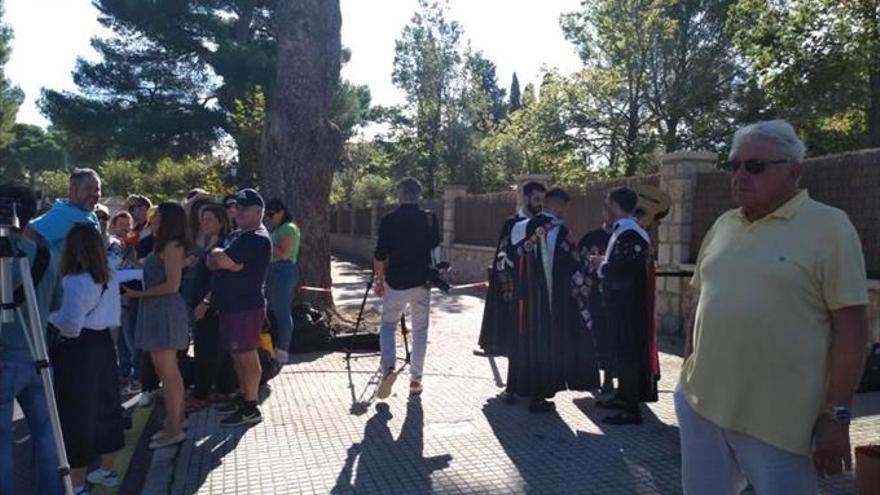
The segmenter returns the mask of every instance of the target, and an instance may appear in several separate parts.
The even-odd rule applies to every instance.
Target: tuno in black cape
[[[489,286],[487,292],[481,329],[478,345],[487,355],[506,355],[508,346],[514,333],[515,317],[513,306],[510,301],[505,301],[504,292],[512,293],[512,272],[508,253],[510,246],[510,235],[514,224],[527,218],[519,212],[506,220],[502,228],[491,265],[488,270],[488,276]]]
[[[602,282],[610,333],[614,336],[615,368],[619,382],[616,398],[630,403],[645,402],[656,402],[658,398],[657,385],[660,373],[654,319],[654,269],[649,243],[633,230],[621,234],[607,258],[608,262]]]
[[[525,240],[513,246],[511,256],[514,263],[514,300],[516,311],[516,334],[509,352],[508,391],[518,395],[539,399],[553,397],[556,392],[567,389],[578,390],[591,390],[597,388],[599,380],[592,335],[582,319],[574,295],[573,278],[579,266],[579,255],[566,227],[551,217],[540,215],[530,221]],[[559,229],[554,246],[548,248],[554,250],[552,270],[552,295],[548,287],[542,261],[543,249],[539,238],[552,228]]]

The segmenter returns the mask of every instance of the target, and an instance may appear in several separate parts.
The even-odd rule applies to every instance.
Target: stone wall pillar
[[[459,185],[445,185],[443,201],[443,224],[442,228],[443,238],[443,245],[447,258],[451,257],[451,247],[455,240],[455,221],[456,199],[463,197],[467,194],[467,186]]]
[[[530,182],[538,182],[545,185],[549,190],[549,176],[545,174],[523,174],[514,176],[516,191],[517,210],[518,210],[524,207],[523,200],[523,189],[524,185]]]
[[[676,152],[661,156],[660,188],[669,195],[672,201],[669,215],[662,220],[658,228],[658,271],[677,272],[697,253],[691,253],[691,240],[694,198],[698,174],[713,171],[716,160],[716,154],[709,152]],[[686,303],[687,298],[692,296],[689,292],[689,277],[658,277],[656,291],[656,307],[660,332],[666,334],[682,336],[684,323],[690,316],[687,309],[692,305]]]

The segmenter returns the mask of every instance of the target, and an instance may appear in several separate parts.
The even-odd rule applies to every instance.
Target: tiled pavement
[[[594,398],[584,393],[564,393],[556,396],[557,413],[530,416],[524,405],[508,406],[494,399],[505,376],[506,361],[473,355],[482,312],[482,299],[467,295],[453,297],[437,295],[434,299],[424,391],[421,400],[407,400],[406,377],[401,376],[389,401],[372,400],[378,358],[364,357],[352,362],[350,373],[340,353],[299,355],[271,384],[271,394],[263,406],[264,422],[247,430],[220,429],[215,412],[206,410],[191,417],[190,439],[179,449],[156,453],[144,493],[267,494],[317,493],[321,494],[512,493],[669,494],[680,493],[678,437],[671,397],[681,360],[673,354],[662,354],[661,401],[649,407],[646,424],[639,427],[607,427],[599,422],[604,413],[594,407]],[[860,397],[854,431],[857,444],[880,441],[880,393]],[[345,287],[336,297],[345,304],[359,303],[362,275],[353,265],[335,263],[335,279]],[[823,482],[823,493],[847,494],[853,492],[851,476]]]

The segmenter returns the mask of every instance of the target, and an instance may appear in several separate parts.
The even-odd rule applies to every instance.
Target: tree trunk
[[[261,146],[261,163],[263,171],[263,190],[268,197],[283,197],[302,233],[301,250],[299,261],[301,284],[327,288],[331,287],[329,228],[329,199],[333,172],[342,154],[342,134],[330,120],[332,99],[338,82],[341,63],[341,17],[339,0],[279,0],[275,18],[278,48],[276,88],[267,104],[266,123]],[[322,308],[333,307],[332,295],[325,293],[300,293],[300,298]]]

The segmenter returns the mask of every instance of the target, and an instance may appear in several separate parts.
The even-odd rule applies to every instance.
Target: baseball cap
[[[247,188],[238,192],[235,197],[236,205],[237,206],[245,207],[256,206],[263,208],[265,205],[263,198],[257,191],[251,188]]]
[[[235,206],[236,202],[236,196],[235,194],[231,194],[224,197],[222,202],[223,206],[227,208]]]

